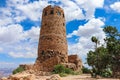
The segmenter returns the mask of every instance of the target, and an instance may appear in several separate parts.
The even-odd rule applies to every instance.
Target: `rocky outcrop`
[[[63,63],[61,64],[67,68],[69,68],[75,71],[76,69],[76,65],[73,63]]]
[[[68,63],[72,63],[76,65],[76,67],[72,70],[79,71],[82,69],[82,60],[77,56],[79,55],[69,55],[68,58]]]
[[[10,80],[8,78],[4,77],[0,79],[1,80]]]
[[[33,68],[33,64],[22,64],[18,66],[21,67],[25,69],[26,70],[34,69]]]
[[[34,74],[22,73],[17,73],[19,74],[11,75],[7,78],[2,78],[2,80],[35,80],[35,75]]]
[[[61,80],[61,77],[57,74],[55,74],[50,77],[51,78],[45,79],[48,80]]]
[[[61,80],[61,76],[60,78],[59,74],[54,74],[52,75],[51,73],[40,71],[27,70],[13,75],[10,75],[8,78],[4,77],[1,79],[0,80]]]

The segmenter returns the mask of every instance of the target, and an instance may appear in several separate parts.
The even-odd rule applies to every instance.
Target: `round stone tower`
[[[61,7],[55,6],[50,6],[52,5],[48,6],[45,8],[44,8],[42,16],[42,20],[40,34],[38,49],[38,53],[37,62],[42,63],[48,60],[49,63],[51,57],[51,59],[54,58],[54,60],[57,55],[60,58],[57,60],[55,60],[59,62],[55,63],[54,64],[54,65],[60,63],[67,63],[68,61],[68,49],[66,37],[66,31],[65,22],[65,18],[63,9],[59,8]],[[44,66],[43,63],[42,65]]]

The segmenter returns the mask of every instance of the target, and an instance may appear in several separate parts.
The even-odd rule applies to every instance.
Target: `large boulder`
[[[11,80],[35,80],[35,75],[31,74],[14,74],[16,75],[12,75],[8,78]]]
[[[48,80],[61,80],[61,77],[57,74],[55,74],[50,77],[51,78],[45,79]]]
[[[75,71],[76,69],[76,65],[73,63],[60,63],[67,68],[69,68]]]
[[[68,58],[68,63],[72,63],[76,65],[76,68],[72,70],[79,71],[82,69],[82,62],[80,58],[79,59],[78,55],[69,55]]]
[[[8,78],[4,77],[2,78],[0,79],[2,80],[10,80]]]

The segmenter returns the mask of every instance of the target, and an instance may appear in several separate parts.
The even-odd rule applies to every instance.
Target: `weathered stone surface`
[[[73,63],[77,66],[72,70],[79,71],[82,69],[82,62],[80,58],[79,59],[78,55],[69,55],[68,57],[68,61],[69,63]]]
[[[10,75],[8,79],[6,80],[35,80],[35,75],[34,74],[30,74],[24,73],[25,74],[20,74]]]
[[[66,35],[65,20],[63,8],[62,10],[61,8],[57,6],[51,7],[53,6],[46,6],[48,7],[44,8],[42,18],[41,28],[39,41],[38,50],[38,56],[35,64],[37,67],[39,63],[39,69],[43,71],[52,71],[55,64],[56,65],[62,63],[67,63],[68,61],[68,49]]]
[[[76,69],[76,65],[73,63],[63,63],[61,64],[67,68],[69,68],[75,71]]]
[[[55,74],[50,77],[51,78],[45,79],[48,80],[61,80],[61,77],[57,74]]]
[[[4,77],[0,80],[8,80],[8,78]]]
[[[22,64],[18,66],[25,68],[23,69],[27,70],[33,69],[33,64]]]

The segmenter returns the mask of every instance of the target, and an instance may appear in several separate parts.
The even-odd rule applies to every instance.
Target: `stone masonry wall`
[[[76,69],[73,70],[77,71],[80,71],[81,70],[83,65],[82,64],[82,63],[81,59],[77,56],[79,55],[69,55],[68,58],[68,63],[74,63],[76,65]]]
[[[63,8],[62,10],[60,7],[56,6],[52,7],[54,6],[46,6],[48,7],[44,8],[42,16],[42,20],[40,34],[39,42],[38,47],[38,56],[36,61],[38,61],[36,62],[42,64],[44,68],[49,67],[48,64],[52,61],[48,61],[51,60],[53,59],[53,57],[59,56],[60,62],[61,63],[67,63],[68,61],[68,48],[67,44],[66,35],[65,20]],[[54,61],[54,65],[51,65],[51,68],[55,67],[53,66],[59,63],[55,62]],[[46,69],[42,69],[44,70]]]

